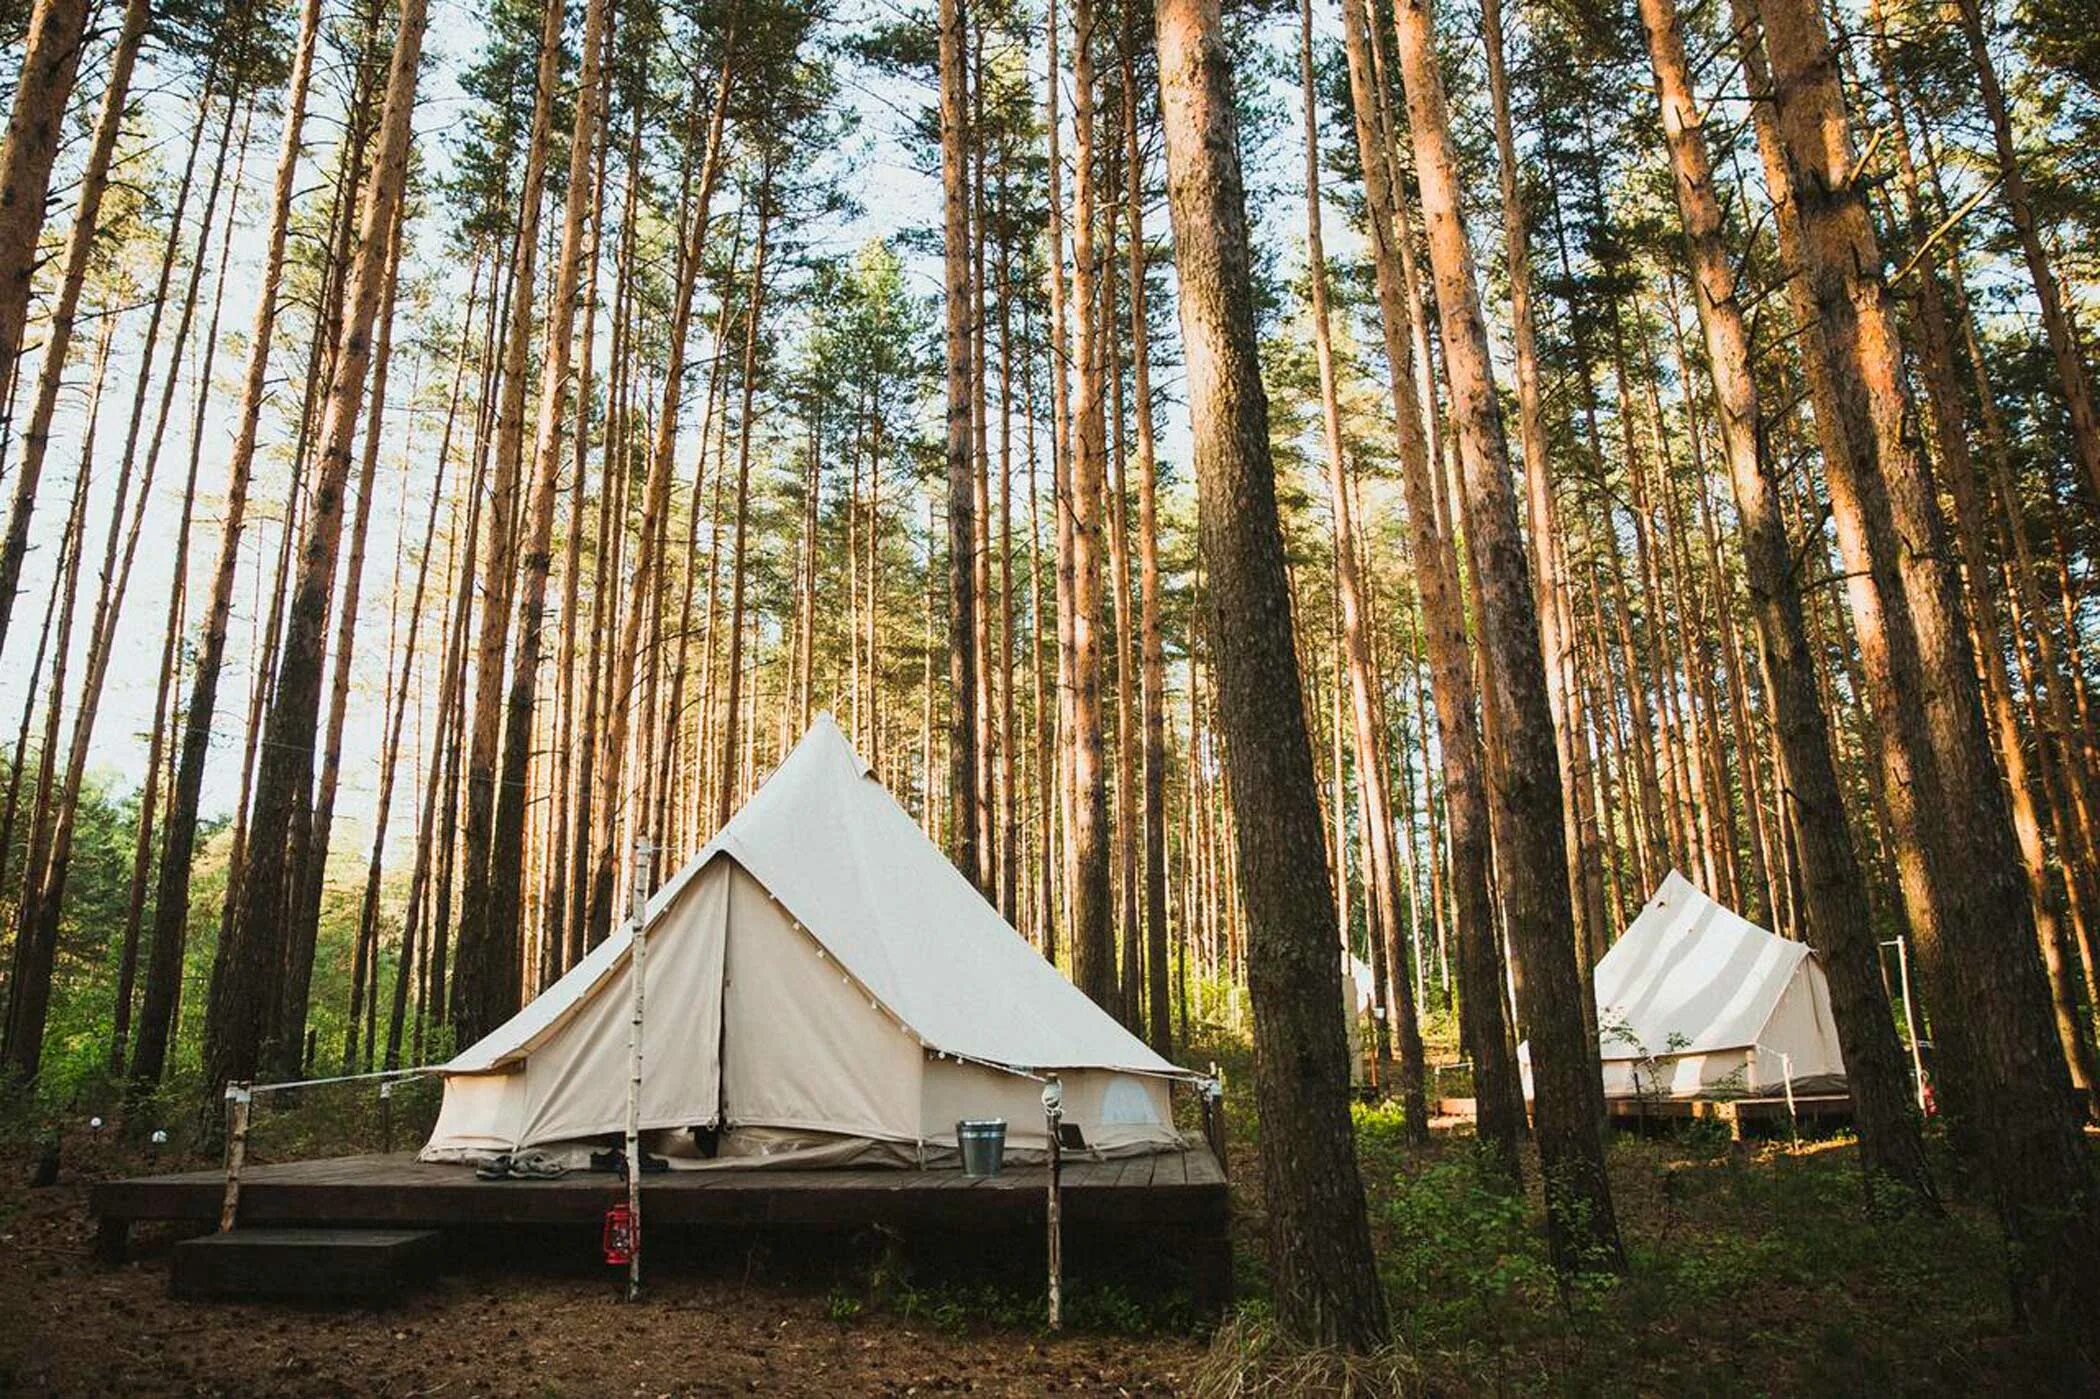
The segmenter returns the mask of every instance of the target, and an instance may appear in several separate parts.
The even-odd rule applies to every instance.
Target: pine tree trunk
[[[43,356],[4,538],[0,540],[0,647],[4,647],[7,626],[29,542],[31,520],[90,256],[99,232],[100,209],[129,98],[131,76],[150,21],[151,0],[126,0],[120,31],[110,59],[106,89],[79,184],[80,192],[56,296],[52,303]],[[31,157],[29,150],[16,151],[12,129],[5,149],[0,153],[0,303],[6,302],[14,279],[5,242],[15,237],[16,159]],[[19,370],[21,323],[9,324],[10,305],[0,304],[0,386]],[[53,3],[38,22],[64,26],[63,4]],[[25,59],[25,76],[51,57],[32,49]],[[33,220],[40,224],[44,196],[40,190],[34,198]],[[59,104],[50,119],[55,125],[64,106],[64,93],[51,94]],[[31,85],[26,82],[17,90],[24,101],[31,97]],[[26,266],[20,273],[25,297],[31,272]],[[37,228],[30,228],[30,250],[34,252]],[[17,106],[17,120],[30,115]],[[72,45],[76,60],[81,37]]]
[[[757,236],[746,308],[741,370],[741,402],[730,586],[725,728],[721,749],[721,766],[714,813],[717,828],[727,824],[733,813],[738,792],[740,700],[742,690],[747,578],[746,557],[750,504],[750,471],[760,323],[763,312],[772,205],[773,168],[768,161],[755,196],[759,208]],[[974,766],[968,774],[969,784],[975,784]]]
[[[1975,70],[1983,111],[1991,126],[2003,206],[2023,256],[2037,300],[2077,458],[2094,498],[2100,500],[2100,413],[2096,410],[2090,372],[2064,297],[2064,289],[2041,236],[2025,174],[2015,147],[2011,113],[1990,52],[1982,0],[1954,0],[1954,9]]]
[[[979,799],[978,718],[981,658],[977,649],[975,482],[972,433],[975,384],[972,350],[966,52],[965,20],[961,0],[941,0],[939,11],[939,101],[944,219],[943,241],[947,415],[946,446],[949,616],[948,620],[950,857],[971,882],[982,887]]]
[[[1402,918],[1385,761],[1382,693],[1371,652],[1367,598],[1360,573],[1353,505],[1345,461],[1337,374],[1331,334],[1322,229],[1316,86],[1314,80],[1311,0],[1301,3],[1300,71],[1305,125],[1306,237],[1316,355],[1319,373],[1342,651],[1345,656],[1356,773],[1369,858],[1365,884],[1376,945],[1399,948]],[[1394,981],[1400,1058],[1400,1088],[1407,1136],[1418,1144],[1429,1140],[1424,1058],[1414,991],[1403,974]],[[1337,791],[1337,856],[1344,844],[1339,785]]]
[[[1547,454],[1547,438],[1531,304],[1528,219],[1519,185],[1500,0],[1481,0],[1482,31],[1493,110],[1519,410],[1519,433],[1537,600],[1562,775],[1563,805],[1569,816],[1567,842],[1579,942],[1586,968],[1608,944],[1595,817],[1588,801],[1584,766],[1579,760],[1585,723],[1579,686],[1575,684],[1572,627],[1562,556],[1564,545]]]
[[[309,85],[320,24],[321,0],[305,0],[285,103],[286,117],[275,175],[256,310],[248,339],[248,352],[229,463],[219,550],[200,636],[162,839],[151,943],[132,1078],[136,1091],[152,1087],[164,1075],[186,944],[190,881],[204,770],[208,758],[249,493],[260,413],[266,386]]]
[[[696,208],[691,228],[683,233],[672,305],[669,352],[645,489],[632,601],[621,623],[620,644],[614,655],[605,702],[604,741],[599,762],[599,801],[609,827],[619,806],[637,664],[659,555],[662,523],[667,517],[683,386],[685,345],[690,326],[693,296],[708,230],[708,216],[719,173],[728,106],[735,85],[738,50],[737,12],[732,10],[707,124]],[[588,935],[592,946],[603,940],[611,926],[619,852],[611,839],[599,843],[593,870]],[[601,573],[610,587],[618,574]]]
[[[20,361],[52,170],[64,132],[66,112],[86,37],[91,8],[86,0],[36,0],[28,18],[25,45],[4,141],[0,141],[0,393],[8,392],[20,376]],[[18,494],[4,546],[0,546],[0,646],[3,650],[27,539],[29,514]],[[97,181],[83,183],[83,199],[100,199],[101,188]],[[91,237],[93,218],[85,224]]]
[[[1866,1187],[1871,1196],[1892,1185],[1927,1204],[1935,1198],[1912,1108],[1907,1068],[1895,1034],[1863,872],[1859,867],[1814,675],[1792,555],[1771,467],[1749,336],[1736,284],[1678,12],[1672,0],[1642,0],[1642,14],[1694,279],[1693,293],[1705,340],[1723,447],[1738,513],[1738,525],[1772,724],[1783,762],[1782,789],[1803,865],[1804,931],[1823,962],[1859,1125]]]
[[[1105,424],[1101,308],[1096,250],[1094,0],[1073,0],[1073,56],[1075,169],[1073,313],[1076,321],[1077,393],[1072,403],[1072,447],[1069,464],[1071,591],[1070,768],[1072,792],[1068,838],[1073,873],[1070,912],[1073,981],[1098,1004],[1113,1010],[1119,1001],[1111,895],[1109,831],[1101,706],[1102,592],[1105,473]]]
[[[1348,1075],[1332,905],[1322,874],[1320,818],[1293,639],[1264,393],[1259,372],[1237,124],[1223,21],[1214,0],[1165,0],[1155,9],[1168,175],[1191,410],[1201,552],[1208,568],[1208,613],[1231,781],[1232,815],[1240,833],[1239,872],[1250,916],[1249,985],[1255,1000],[1255,1083],[1279,1322],[1298,1339],[1360,1351],[1377,1346],[1388,1334],[1384,1299],[1374,1266],[1347,1105]]]
[[[522,923],[525,874],[525,825],[530,755],[545,622],[545,601],[562,458],[561,435],[565,417],[585,226],[593,197],[593,165],[607,0],[588,0],[566,185],[567,198],[549,316],[534,453],[535,470],[524,543],[518,559],[520,636],[506,701],[504,736],[488,870],[488,926],[496,936]],[[484,1024],[492,1027],[517,1009],[521,990],[514,944],[501,964],[510,978],[487,985],[481,1009]],[[558,49],[560,0],[550,0],[549,35]]]
[[[1931,777],[1922,800],[1962,819],[1945,821],[1938,844],[1904,851],[1905,860],[1931,859],[1946,875],[1947,919],[1917,945],[1941,1040],[1950,1041],[1972,1082],[1976,1150],[1988,1152],[1988,1175],[2011,1250],[2011,1281],[2021,1318],[2069,1355],[2099,1367],[2100,1293],[2093,1270],[2100,1253],[2100,1188],[2053,1028],[2027,889],[2017,866],[2003,788],[1994,763],[1936,502],[1913,444],[1904,437],[1905,398],[1895,317],[1848,137],[1848,120],[1821,11],[1807,0],[1763,0],[1763,38],[1771,69],[1770,100],[1800,225],[1803,273],[1820,315],[1822,353],[1854,460],[1829,463],[1835,515],[1843,532],[1851,516],[1878,568],[1892,572],[1898,589],[1890,630],[1913,629],[1922,685],[1905,695],[1878,686],[1884,724],[1897,704],[1921,708],[1926,747],[1916,766]]]
[[[1170,936],[1167,894],[1165,676],[1159,548],[1158,479],[1150,370],[1150,344],[1144,215],[1145,183],[1137,120],[1134,111],[1125,131],[1131,339],[1138,481],[1139,618],[1142,696],[1145,972],[1147,983],[1146,1025],[1149,1043],[1164,1057],[1170,1057],[1174,1038],[1170,1018],[1168,957]],[[1126,37],[1123,54],[1125,91],[1137,92],[1133,56],[1138,42],[1127,31],[1133,17],[1126,16]]]
[[[148,402],[157,325],[150,325],[121,459],[80,697],[62,786],[49,816],[50,837],[43,861],[29,864],[24,904],[18,910],[19,932],[9,998],[4,1054],[23,1080],[34,1079],[38,1071],[81,789],[122,612],[152,490],[214,228],[226,173],[225,156],[238,106],[229,98],[217,143],[220,159],[215,161],[153,425],[142,464],[137,459],[138,440]],[[180,232],[179,210],[164,250],[156,309],[164,299]],[[137,495],[127,529],[124,519],[136,468]],[[188,170],[193,170],[199,146],[193,138]]]
[[[345,563],[333,653],[328,710],[321,747],[321,769],[304,838],[295,833],[290,866],[290,919],[274,1072],[290,1078],[313,1068],[307,1048],[306,1025],[336,795],[340,784],[342,736],[347,718],[366,551],[376,490],[379,443],[383,433],[400,257],[401,213],[397,206],[388,278],[379,309],[366,423],[357,482],[357,504]]]
[[[1463,507],[1475,566],[1487,708],[1496,721],[1492,763],[1496,856],[1520,1009],[1531,1049],[1537,1141],[1548,1190],[1548,1234],[1555,1261],[1564,1270],[1617,1271],[1624,1266],[1601,1143],[1602,1087],[1595,1041],[1587,1030],[1585,1011],[1591,992],[1576,963],[1557,758],[1535,607],[1509,476],[1508,455],[1458,191],[1457,163],[1427,0],[1395,0],[1397,55],[1405,88],[1443,335],[1454,421],[1463,446]]]
[[[360,1009],[368,994],[376,1006],[378,979],[378,927],[384,854],[398,770],[401,740],[415,666],[440,509],[445,500],[454,430],[480,289],[481,261],[475,258],[454,359],[455,372],[429,490],[430,506],[419,552],[406,636],[400,647],[399,677],[392,689],[392,705],[380,767],[380,783],[373,816],[373,838],[353,943],[353,972],[341,1071],[353,1073],[359,1047]],[[396,999],[401,1000],[410,972],[416,886],[413,878],[409,914],[404,926]],[[421,874],[426,858],[419,830],[417,874]]]
[[[519,496],[524,457],[531,332],[539,297],[537,267],[554,94],[559,75],[565,0],[543,0],[529,133],[519,199],[511,288],[495,412],[494,450],[473,694],[469,720],[461,909],[451,1010],[462,1044],[471,1043],[506,1019],[518,1007],[519,953],[516,921],[491,918],[491,852],[512,613],[519,580]],[[530,744],[529,724],[514,742]]]
[[[1107,186],[1102,195],[1105,237],[1101,255],[1101,305],[1097,343],[1107,395],[1106,420],[1111,425],[1110,448],[1104,460],[1105,497],[1103,527],[1107,537],[1115,699],[1115,771],[1113,803],[1115,924],[1121,949],[1117,982],[1118,1015],[1125,1025],[1142,1034],[1142,935],[1139,923],[1136,714],[1134,638],[1132,634],[1127,475],[1128,455],[1121,352],[1118,347],[1119,303],[1117,246],[1123,200],[1122,139],[1105,142],[1102,157]],[[1135,119],[1130,89],[1118,82],[1119,129]]]
[[[216,1130],[218,1086],[251,1076],[263,1057],[266,1010],[273,978],[282,962],[287,871],[283,837],[299,800],[311,784],[319,710],[323,641],[333,587],[351,442],[361,414],[373,323],[390,273],[391,232],[406,180],[415,92],[427,16],[425,0],[402,0],[374,157],[361,202],[358,249],[347,286],[343,329],[323,410],[318,471],[258,768],[251,830],[261,833],[250,854],[224,968],[207,1014],[203,1118],[207,1132]]]
[[[67,661],[71,608],[59,604],[76,596],[88,490],[110,352],[120,315],[106,315],[88,388],[82,447],[54,568],[54,585],[47,590],[42,622],[26,688],[21,721],[9,766],[7,798],[0,819],[0,889],[6,888],[20,810],[21,789],[29,735],[34,725],[38,688],[42,682],[46,657],[55,651],[54,672],[62,672]],[[55,755],[55,741],[47,736],[39,747],[40,787]],[[52,645],[55,619],[65,618],[55,649]],[[63,682],[54,685],[53,696],[63,695]],[[57,700],[46,709],[55,715]]]
[[[1474,682],[1456,557],[1449,536],[1438,528],[1429,448],[1416,389],[1412,303],[1405,289],[1398,254],[1402,233],[1395,218],[1394,176],[1376,102],[1369,23],[1362,0],[1343,0],[1343,16],[1358,150],[1366,178],[1368,225],[1389,369],[1394,424],[1442,756],[1450,854],[1450,895],[1456,914],[1463,1035],[1474,1068],[1481,1140],[1491,1145],[1508,1180],[1515,1181],[1526,1120],[1511,1038],[1503,1014],[1503,967],[1489,884],[1489,816]],[[1431,798],[1432,852],[1438,827]]]
[[[145,771],[141,791],[120,956],[118,985],[112,1019],[110,1070],[113,1077],[122,1077],[129,1038],[136,977],[138,946],[152,866],[153,842],[167,734],[169,695],[179,677],[180,643],[188,597],[188,563],[197,485],[206,426],[209,422],[227,270],[244,171],[253,104],[244,118],[233,175],[235,195],[220,248],[211,315],[204,337],[204,358],[199,371],[183,492],[176,529],[176,542]]]
[[[448,571],[454,591],[440,647],[439,697],[433,719],[435,734],[426,773],[402,937],[402,953],[389,1020],[385,1067],[398,1067],[407,1014],[407,987],[412,975],[426,991],[419,1000],[412,1040],[419,1060],[425,1008],[444,1006],[445,910],[449,887],[449,850],[456,793],[458,726],[463,696],[465,659],[474,593],[474,565],[482,522],[482,503],[487,464],[485,454],[476,451],[464,496],[465,521],[448,546]],[[450,423],[440,450],[449,453]],[[440,872],[432,879],[433,860]],[[438,897],[427,898],[434,885]],[[433,906],[426,918],[426,900]],[[499,298],[491,293],[491,308]]]

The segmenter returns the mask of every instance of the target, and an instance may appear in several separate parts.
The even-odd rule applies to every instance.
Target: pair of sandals
[[[627,1164],[624,1150],[616,1147],[592,1154],[589,1159],[589,1169],[595,1172],[612,1172],[624,1180],[627,1174]],[[670,1164],[667,1158],[651,1155],[645,1151],[640,1154],[642,1175],[664,1173],[670,1171]]]
[[[517,1180],[547,1180],[557,1178],[565,1174],[568,1168],[548,1152],[534,1150],[513,1154],[500,1154],[476,1169],[476,1178],[488,1181]]]

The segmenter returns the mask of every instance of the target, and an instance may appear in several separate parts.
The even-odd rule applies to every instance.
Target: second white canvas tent
[[[724,828],[649,899],[642,1124],[648,1147],[679,1165],[923,1163],[953,1152],[958,1118],[1005,1117],[1009,1158],[1025,1158],[1047,1147],[1038,1075],[1059,1075],[1066,1116],[1092,1150],[1112,1154],[1179,1148],[1167,1094],[1172,1079],[1194,1077],[1155,1054],[1045,962],[963,878],[871,774],[826,714]],[[463,1161],[534,1146],[580,1161],[625,1126],[632,989],[631,932],[624,925],[517,1015],[444,1066],[445,1101],[423,1159]]]
[[[1712,900],[1676,870],[1671,872],[1638,916],[1595,966],[1594,981],[1604,1085],[1607,1098],[1670,1097],[1781,1093],[1791,1083],[1795,1092],[1843,1091],[1844,1069],[1823,969],[1807,945],[1778,937]]]

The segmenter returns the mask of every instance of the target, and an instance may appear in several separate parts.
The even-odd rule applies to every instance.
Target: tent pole
[[[1906,1018],[1906,1029],[1913,1066],[1915,1087],[1918,1106],[1922,1114],[1926,1109],[1925,1081],[1913,998],[1907,948],[1907,938],[1900,935],[1895,939],[1899,956],[1899,975]]]
[[[1062,1300],[1061,1295],[1061,1081],[1053,1076],[1047,1082],[1042,1092],[1048,1142],[1047,1219],[1048,1297],[1047,1327],[1053,1332],[1061,1330]]]
[[[1900,996],[1904,1010],[1907,1044],[1913,1068],[1916,1103],[1922,1115],[1927,1111],[1925,1080],[1908,959],[1907,938],[1900,934],[1894,938],[1879,944],[1884,947],[1894,947],[1898,954]]]
[[[651,859],[656,848],[643,836],[634,845],[631,944],[633,996],[629,1043],[630,1076],[625,1137],[625,1157],[631,1237],[626,1299],[633,1302],[639,1298],[641,1275],[641,1156],[639,1142],[645,996],[646,914]]]

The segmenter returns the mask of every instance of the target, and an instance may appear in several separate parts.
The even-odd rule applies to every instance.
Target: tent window
[[[1100,1121],[1108,1125],[1155,1125],[1158,1121],[1151,1095],[1141,1081],[1131,1075],[1115,1075],[1109,1079],[1103,1094]]]

